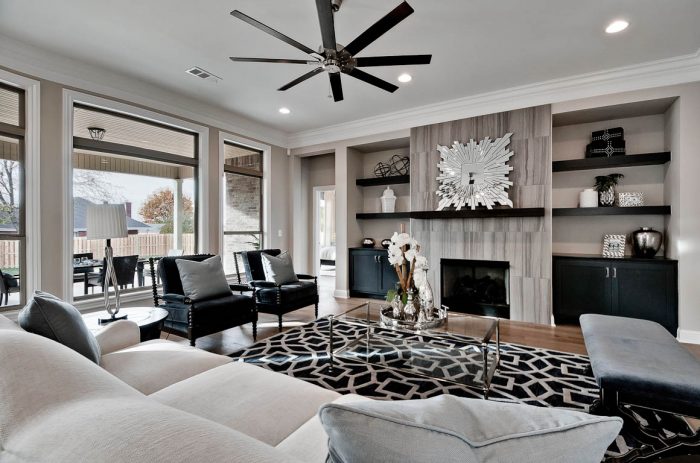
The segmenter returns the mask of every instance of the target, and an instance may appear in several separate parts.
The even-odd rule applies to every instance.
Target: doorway
[[[336,208],[335,185],[330,186],[318,186],[313,188],[314,197],[313,214],[314,246],[313,260],[315,272],[319,277],[319,286],[322,288],[328,288],[332,291],[335,287],[336,263],[336,240],[335,217]]]

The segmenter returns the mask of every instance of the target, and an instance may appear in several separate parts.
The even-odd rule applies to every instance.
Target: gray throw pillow
[[[502,403],[478,399],[468,399],[443,395],[429,399],[398,401],[371,401],[346,404],[326,404],[319,411],[321,422],[329,437],[329,456],[327,461],[331,463],[346,463],[362,461],[381,461],[385,463],[403,463],[437,461],[447,463],[515,462],[524,463],[600,463],[608,446],[617,436],[623,424],[620,418],[601,417],[561,409]]]
[[[18,323],[24,330],[56,341],[72,349],[99,365],[101,356],[100,347],[95,337],[87,327],[79,311],[72,305],[48,293],[36,291],[32,298],[20,312],[18,316]]]
[[[178,268],[184,293],[187,297],[194,301],[202,300],[223,295],[231,294],[231,290],[227,281],[220,256],[217,255],[200,262],[183,259],[177,259],[176,264]]]
[[[277,256],[273,256],[265,253],[261,253],[261,258],[266,281],[273,282],[278,285],[297,282],[299,281],[294,270],[291,257],[286,250]]]

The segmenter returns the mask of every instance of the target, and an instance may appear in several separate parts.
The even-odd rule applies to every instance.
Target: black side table
[[[169,314],[166,310],[158,307],[129,307],[120,309],[118,316],[126,314],[128,320],[135,322],[139,327],[141,335],[141,342],[160,338],[161,331],[165,321]],[[93,334],[98,334],[110,324],[99,324],[98,319],[108,317],[104,311],[83,314],[84,321]]]

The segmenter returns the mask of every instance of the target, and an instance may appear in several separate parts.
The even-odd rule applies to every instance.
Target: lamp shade
[[[124,237],[128,236],[126,210],[124,204],[89,204],[87,208],[87,239],[107,239]]]

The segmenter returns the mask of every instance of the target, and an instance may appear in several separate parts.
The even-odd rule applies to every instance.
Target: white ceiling
[[[311,69],[303,65],[232,63],[227,56],[286,58],[306,58],[303,53],[228,15],[235,8],[315,49],[321,41],[314,0],[147,0],[96,1],[92,0],[0,0],[0,31],[4,35],[51,52],[134,77],[245,116],[289,133],[331,125],[495,90],[698,52],[700,48],[700,0],[410,0],[415,13],[361,52],[360,56],[433,53],[433,62],[427,66],[368,68],[370,73],[395,83],[399,73],[408,72],[415,78],[392,95],[347,76],[342,76],[345,100],[336,104],[328,96],[328,78],[321,74],[283,93],[275,89]],[[346,0],[335,18],[337,41],[346,44],[401,2],[397,0]],[[184,69],[197,65],[223,78],[223,82],[213,83],[188,75]],[[603,31],[609,20],[627,18],[631,27],[618,35],[607,35]],[[276,111],[282,106],[290,107],[292,114],[286,117]]]

